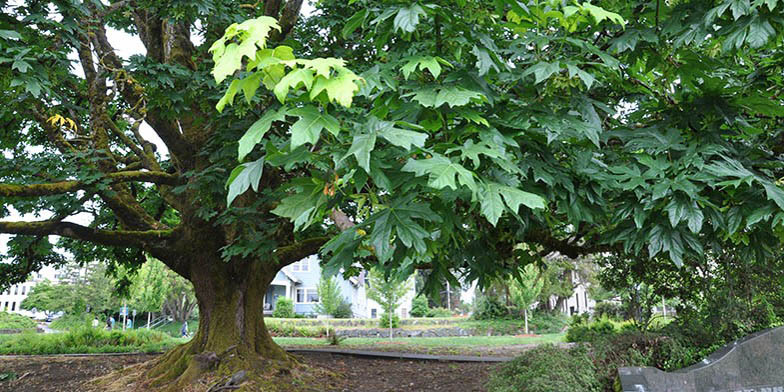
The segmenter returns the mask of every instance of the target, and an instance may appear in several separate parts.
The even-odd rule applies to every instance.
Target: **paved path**
[[[437,355],[396,352],[380,351],[353,350],[349,349],[311,348],[294,348],[288,347],[285,351],[296,353],[300,352],[317,353],[326,353],[342,355],[348,355],[360,357],[392,359],[430,360],[449,362],[506,362],[512,360],[512,357],[484,356]]]

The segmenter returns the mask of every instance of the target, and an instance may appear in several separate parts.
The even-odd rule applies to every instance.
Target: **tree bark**
[[[190,280],[194,286],[199,308],[199,324],[197,332],[191,341],[176,348],[163,355],[145,374],[148,387],[168,391],[179,391],[191,384],[206,372],[231,373],[244,370],[251,374],[270,371],[270,366],[278,370],[291,367],[297,362],[273,341],[265,326],[263,318],[263,306],[264,296],[279,267],[273,262],[263,263],[223,262],[216,251],[213,256],[191,262]]]

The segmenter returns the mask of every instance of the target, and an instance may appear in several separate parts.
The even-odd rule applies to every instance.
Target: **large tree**
[[[289,356],[271,340],[262,318],[264,292],[279,269],[321,249],[329,272],[357,273],[357,262],[407,276],[416,268],[431,269],[429,288],[458,270],[485,283],[556,251],[572,258],[601,251],[669,260],[678,265],[742,248],[751,259],[769,258],[784,218],[784,193],[777,179],[782,177],[781,93],[781,21],[778,1],[602,1],[597,4],[555,1],[319,1],[312,18],[298,18],[303,0],[270,0],[253,4],[226,0],[172,1],[121,0],[104,3],[89,1],[0,1],[0,76],[3,203],[21,213],[46,213],[36,222],[0,221],[0,232],[15,234],[1,276],[8,285],[47,264],[57,263],[47,236],[62,236],[60,245],[81,259],[140,266],[148,253],[194,284],[201,322],[195,339],[160,358],[144,375],[148,382],[177,391],[220,362],[221,369],[268,369],[294,365]],[[146,54],[121,59],[110,39],[111,28],[139,37]],[[169,151],[164,154],[141,131],[147,123]],[[94,216],[89,226],[66,220],[79,212]]]

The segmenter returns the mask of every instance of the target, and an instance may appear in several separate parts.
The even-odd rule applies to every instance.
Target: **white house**
[[[32,274],[26,282],[17,284],[10,287],[0,294],[0,311],[16,313],[30,317],[39,318],[45,318],[44,312],[33,312],[20,309],[21,303],[29,294],[33,287],[45,279],[52,281],[58,280],[57,271],[50,267],[46,267],[40,271]]]
[[[584,282],[576,271],[570,271],[568,278],[574,286],[574,290],[571,296],[561,302],[560,308],[558,310],[567,315],[581,314],[586,313],[592,313],[596,305],[596,301],[590,297],[588,290],[588,282]],[[555,307],[558,302],[558,296],[553,296],[549,299],[551,308]]]
[[[265,296],[265,314],[272,314],[275,304],[280,297],[286,297],[292,299],[296,314],[310,315],[315,314],[314,307],[318,302],[317,286],[321,277],[321,268],[319,259],[315,254],[300,261],[285,267],[278,273],[272,282]],[[343,296],[351,303],[353,313],[355,318],[378,318],[383,312],[381,305],[367,297],[367,285],[366,272],[362,271],[359,276],[346,279],[339,275],[336,277]],[[396,313],[401,318],[408,318],[411,307],[411,303],[416,294],[412,284],[410,289],[401,301]]]

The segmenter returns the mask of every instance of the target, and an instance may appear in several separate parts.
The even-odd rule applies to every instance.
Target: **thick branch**
[[[23,235],[57,235],[109,246],[144,248],[173,236],[174,230],[123,231],[110,231],[91,228],[68,222],[54,221],[24,222],[0,221],[0,233]]]
[[[329,241],[329,237],[316,237],[294,243],[290,245],[276,249],[274,253],[275,256],[279,262],[275,267],[279,269],[291,264],[311,255],[316,254],[323,245]]]
[[[0,184],[0,196],[9,197],[30,197],[62,194],[85,189],[92,187],[94,183],[78,181],[61,181],[61,182],[41,184],[24,185],[10,184]],[[104,178],[113,184],[136,181],[170,185],[177,185],[180,179],[179,177],[165,172],[137,171],[121,171],[107,174]]]

